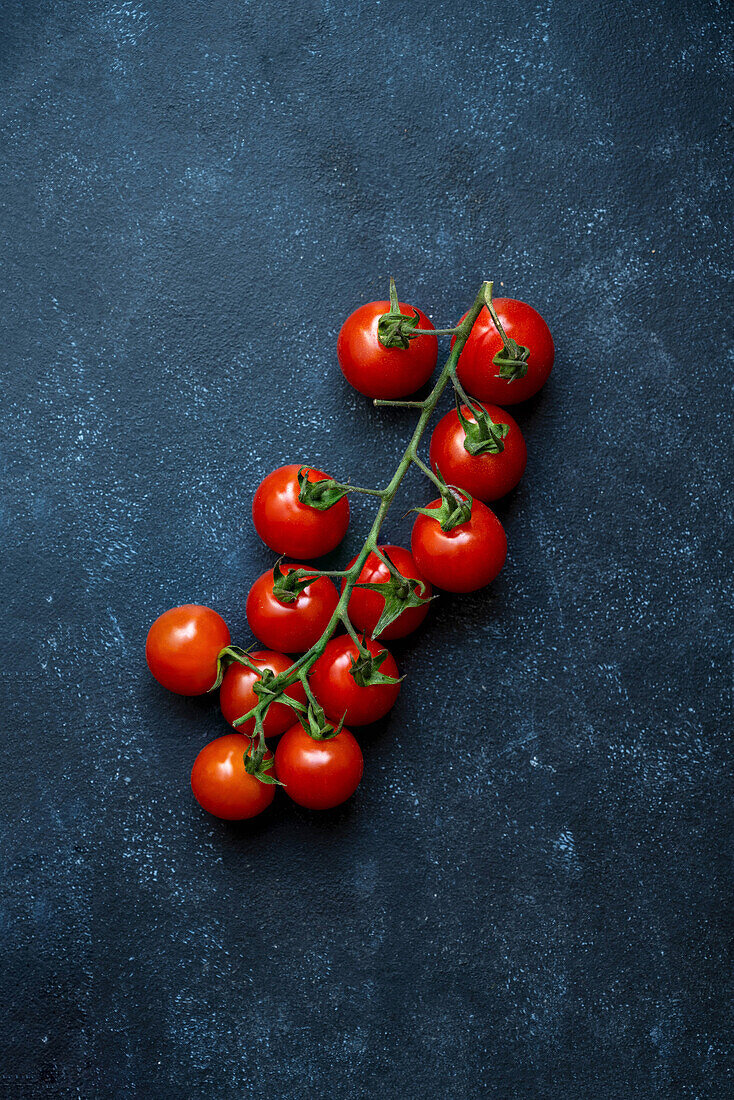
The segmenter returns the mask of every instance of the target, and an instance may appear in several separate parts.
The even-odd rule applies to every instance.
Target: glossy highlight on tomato
[[[148,667],[156,680],[170,691],[187,696],[203,694],[212,688],[217,676],[217,658],[221,650],[230,644],[230,632],[221,616],[210,608],[201,605],[187,604],[166,611],[155,620],[148,632],[145,649]]]
[[[499,378],[499,368],[492,359],[503,350],[503,342],[486,306],[481,312],[473,327],[459,358],[457,372],[461,384],[468,393],[478,399],[503,406],[515,404],[526,400],[538,392],[548,379],[554,362],[554,343],[548,326],[540,314],[528,304],[511,298],[497,298],[492,302],[507,336],[529,350],[527,375],[512,381]]]
[[[503,442],[503,450],[498,453],[470,454],[465,445],[466,433],[455,408],[447,413],[436,425],[430,441],[430,461],[434,471],[440,471],[446,482],[464,489],[472,496],[484,502],[489,502],[499,499],[515,488],[521,478],[527,464],[527,449],[523,435],[517,423],[509,413],[495,405],[484,404],[483,407],[495,424],[507,424],[509,431]],[[462,413],[468,421],[477,419],[468,405],[462,405]]]
[[[226,671],[220,689],[220,705],[224,719],[232,725],[236,719],[244,715],[258,703],[258,698],[253,689],[255,682],[262,677],[254,670],[238,662],[233,662]],[[263,726],[266,738],[278,737],[294,720],[295,710],[282,702],[274,702],[270,706],[264,719]],[[291,667],[292,661],[285,654],[267,650],[247,653],[248,660],[262,670],[268,670],[277,676]],[[299,702],[305,703],[305,692],[301,683],[297,681],[286,689],[285,694]],[[255,729],[254,719],[250,719],[235,729],[251,737]]]
[[[489,584],[498,575],[504,564],[507,551],[507,539],[501,524],[492,511],[480,501],[473,500],[470,520],[444,532],[438,521],[429,516],[418,514],[413,527],[411,544],[414,557],[422,573],[438,587],[450,592],[470,592]],[[425,506],[430,509],[439,509],[442,500],[438,499]]]
[[[315,740],[297,722],[283,734],[275,753],[275,770],[278,780],[283,783],[286,794],[296,803],[308,809],[322,810],[334,808],[350,798],[358,786],[363,773],[363,756],[357,741],[349,730],[344,728],[334,737],[324,740]]]
[[[370,398],[394,399],[411,395],[428,381],[437,363],[438,345],[436,337],[423,335],[410,340],[408,349],[382,346],[378,338],[378,323],[381,316],[390,312],[390,301],[375,301],[359,307],[344,322],[337,339],[337,355],[340,367],[346,379],[356,390]],[[409,317],[419,314],[418,328],[433,329],[433,324],[424,313],[407,304],[400,303],[400,312]]]
[[[351,674],[352,661],[358,659],[360,655],[358,647],[351,637],[344,635],[330,639],[321,655],[312,667],[309,679],[313,692],[328,717],[333,720],[344,720],[349,726],[359,726],[371,723],[382,717],[392,708],[399,694],[401,684],[371,684],[361,687]],[[399,675],[395,660],[386,648],[373,639],[365,638],[362,643],[373,656],[385,651],[387,655],[379,667],[379,672],[386,676],[397,679]]]
[[[268,647],[286,653],[298,653],[307,651],[322,635],[333,614],[338,602],[338,591],[329,577],[317,577],[307,586],[301,590],[291,602],[282,602],[273,592],[274,580],[272,569],[263,574],[254,582],[247,597],[246,612],[249,625],[256,637]],[[305,566],[293,563],[279,566],[285,575]]]
[[[244,820],[255,816],[264,810],[273,802],[275,786],[261,781],[246,771],[243,755],[251,753],[251,743],[246,737],[238,733],[230,733],[213,740],[200,751],[194,763],[191,775],[192,790],[197,801],[207,812],[223,820]],[[267,752],[266,759],[273,754]]]
[[[349,523],[349,505],[345,496],[327,509],[321,510],[299,501],[300,488],[298,480],[299,464],[289,464],[272,471],[259,485],[254,496],[252,508],[253,521],[258,535],[276,553],[299,559],[310,559],[324,555],[334,549],[344,537]],[[314,469],[308,469],[308,480],[312,482],[328,479],[329,475]]]
[[[379,593],[372,590],[354,587],[348,605],[348,613],[351,621],[357,629],[372,635],[384,608],[384,600]],[[421,574],[411,553],[401,546],[383,545],[378,548],[387,554],[402,576],[424,583],[423,591],[418,583],[413,590],[427,600],[432,594],[432,587]],[[419,607],[407,608],[379,634],[380,640],[390,640],[405,637],[420,627],[427,616],[430,604],[426,603]],[[368,556],[358,578],[358,583],[384,584],[390,579],[390,572],[387,566],[373,551]],[[349,563],[348,569],[354,565],[356,558]],[[342,585],[343,592],[346,581]]]

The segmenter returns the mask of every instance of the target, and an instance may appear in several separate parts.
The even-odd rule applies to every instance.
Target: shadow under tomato
[[[240,843],[244,841],[257,841],[261,838],[272,833],[276,809],[277,793],[275,801],[262,813],[253,818],[237,821],[225,821],[212,818],[202,810],[202,815],[206,817],[208,821],[214,821],[221,826],[222,833],[234,842]]]
[[[549,388],[549,383],[546,383],[537,393],[524,401],[516,404],[506,406],[507,409],[519,423],[522,430],[525,430],[524,426],[536,415],[538,411],[543,405],[548,404],[546,392]]]
[[[514,516],[524,507],[524,503],[523,499],[525,494],[522,480],[517,486],[500,499],[489,503],[488,506],[495,514],[502,524],[505,529]]]
[[[359,814],[359,808],[357,804],[359,793],[359,787],[357,792],[344,803],[329,810],[309,810],[290,801],[289,809],[294,813],[298,821],[319,831],[328,833],[343,828],[354,816]],[[283,792],[286,799],[287,795]]]

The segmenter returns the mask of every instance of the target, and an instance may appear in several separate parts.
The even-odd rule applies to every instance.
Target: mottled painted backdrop
[[[574,1100],[724,1097],[727,1089],[728,707],[727,497],[731,483],[727,353],[731,54],[724,2],[613,3],[315,2],[5,0],[0,9],[3,600],[2,879],[3,1024],[0,1035],[3,1098],[467,1098]],[[446,325],[467,308],[482,276],[541,309],[557,338],[556,370],[541,397],[519,412],[531,454],[524,483],[499,509],[511,543],[508,566],[490,592],[439,602],[420,637],[395,649],[407,681],[391,719],[364,734],[366,780],[351,805],[317,818],[282,799],[250,827],[220,825],[194,804],[187,781],[198,748],[225,729],[215,701],[169,697],[148,675],[142,654],[148,623],[169,605],[196,600],[216,607],[246,645],[245,592],[272,560],[248,518],[255,483],[277,463],[304,460],[361,483],[376,485],[401,454],[412,414],[378,411],[344,384],[335,362],[335,334],[352,307],[383,295],[392,272],[403,295]],[[372,507],[359,500],[340,563],[358,549]],[[402,503],[385,528],[392,541],[408,538]],[[427,496],[411,479],[404,508]]]

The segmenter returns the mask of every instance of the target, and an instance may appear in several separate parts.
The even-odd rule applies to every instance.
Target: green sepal
[[[319,574],[310,570],[300,569],[292,570],[286,573],[280,568],[281,558],[276,563],[273,570],[273,594],[278,601],[285,605],[295,602],[300,594],[317,579]]]
[[[327,719],[324,710],[316,700],[312,698],[305,714],[299,714],[299,721],[306,732],[315,740],[320,741],[332,739],[340,733],[344,724],[345,716],[343,714],[336,727]]]
[[[229,666],[234,663],[239,663],[255,670],[259,673],[261,670],[257,669],[248,658],[248,650],[244,650],[234,645],[230,645],[223,648],[218,655],[217,660],[217,668],[215,681],[212,686],[208,689],[208,693],[215,691],[220,687],[225,673]]]
[[[267,758],[264,755],[265,750],[264,746],[258,746],[258,748],[243,754],[243,759],[246,772],[261,782],[267,784],[285,786],[273,775],[269,774],[274,764],[274,756]]]
[[[529,348],[519,345],[515,341],[508,338],[512,353],[510,356],[504,346],[493,358],[493,364],[500,368],[498,377],[509,382],[522,378],[527,374],[528,368],[527,360],[529,355]]]
[[[411,510],[439,522],[441,529],[447,532],[471,519],[473,499],[467,491],[447,484],[436,466],[437,479],[441,484],[441,505],[437,508],[415,508]]]
[[[378,319],[377,333],[379,342],[386,348],[398,348],[405,351],[409,348],[411,339],[416,339],[420,334],[414,331],[420,324],[419,312],[415,310],[412,318],[400,311],[399,300],[394,278],[391,277],[389,297],[390,303],[390,310]]]
[[[358,656],[351,658],[350,673],[358,686],[365,687],[382,684],[391,685],[399,684],[404,677],[395,678],[387,676],[379,671],[379,667],[388,656],[388,651],[384,649],[375,655],[370,653],[364,654],[360,652]]]
[[[458,496],[442,495],[442,502],[439,508],[417,508],[413,510],[437,521],[443,531],[447,532],[469,521],[471,517],[472,498],[463,499]]]
[[[424,597],[415,592],[413,586],[403,595],[398,582],[392,577],[389,581],[381,583],[356,583],[353,587],[377,592],[384,598],[384,607],[372,634],[373,639],[377,637],[408,608],[420,607],[431,602],[437,596]],[[414,580],[415,584],[424,592],[427,588],[422,582]]]
[[[272,670],[268,668],[263,668],[260,672],[259,676],[252,685],[252,690],[260,702],[261,701],[267,700],[272,703],[279,698],[279,692],[272,689],[270,685],[276,677]]]
[[[398,348],[402,350],[408,350],[411,339],[416,339],[420,334],[413,331],[420,326],[420,314],[414,310],[414,316],[411,317],[398,311],[391,311],[380,316],[377,328],[378,340],[385,348]]]
[[[348,488],[340,484],[330,477],[314,482],[309,480],[307,474],[309,467],[301,467],[297,475],[300,488],[298,500],[302,503],[317,510],[324,511],[329,509],[346,495]]]
[[[383,609],[371,637],[377,637],[389,625],[396,620],[403,611],[409,608],[424,606],[436,597],[427,597],[422,594],[426,591],[426,584],[413,578],[407,578],[402,575],[386,553],[384,554],[390,568],[390,577],[385,583],[356,583],[353,587],[378,592],[384,599]],[[419,589],[419,594],[414,590],[417,585]]]
[[[500,454],[504,449],[504,440],[509,432],[509,425],[502,423],[494,423],[489,414],[481,405],[471,403],[469,407],[476,420],[472,422],[464,415],[461,402],[457,393],[456,397],[457,415],[465,434],[464,447],[467,452],[473,456],[477,456],[485,454]]]
[[[493,358],[493,363],[501,368],[498,377],[509,382],[522,378],[527,374],[528,368],[527,360],[529,355],[529,349],[523,345],[518,345],[516,341],[507,335],[495,309],[492,296],[493,284],[489,282],[485,284],[484,295],[485,304],[502,341],[503,346]]]

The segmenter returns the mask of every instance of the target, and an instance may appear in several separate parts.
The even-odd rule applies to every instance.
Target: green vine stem
[[[438,330],[430,334],[449,334],[457,336],[452,349],[430,394],[423,401],[391,401],[375,399],[374,404],[420,409],[420,415],[410,440],[388,485],[382,490],[356,490],[380,497],[380,504],[364,544],[351,567],[342,573],[330,574],[344,577],[344,585],[336,607],[320,639],[287,670],[272,679],[268,684],[268,696],[234,722],[236,727],[254,717],[259,738],[258,753],[266,751],[262,723],[268,708],[290,685],[299,679],[305,686],[308,671],[323,653],[328,642],[342,623],[362,651],[363,647],[348,617],[347,606],[355,584],[369,555],[376,550],[381,528],[402,481],[411,465],[415,465],[437,485],[439,480],[418,456],[417,449],[439,400],[449,382],[455,380],[456,365],[473,326],[485,305],[488,288],[491,296],[491,283],[483,282],[470,309],[461,323],[452,329]],[[397,295],[391,284],[391,298],[397,302]],[[355,491],[355,487],[344,485],[347,490]],[[321,575],[319,570],[313,569],[314,575]]]
[[[375,407],[417,408],[424,408],[424,402],[420,400],[402,400],[376,399],[372,400]]]
[[[445,489],[445,485],[441,480],[433,471],[430,467],[423,462],[417,455],[412,455],[412,461],[431,482],[435,485],[439,492],[441,495]]]

